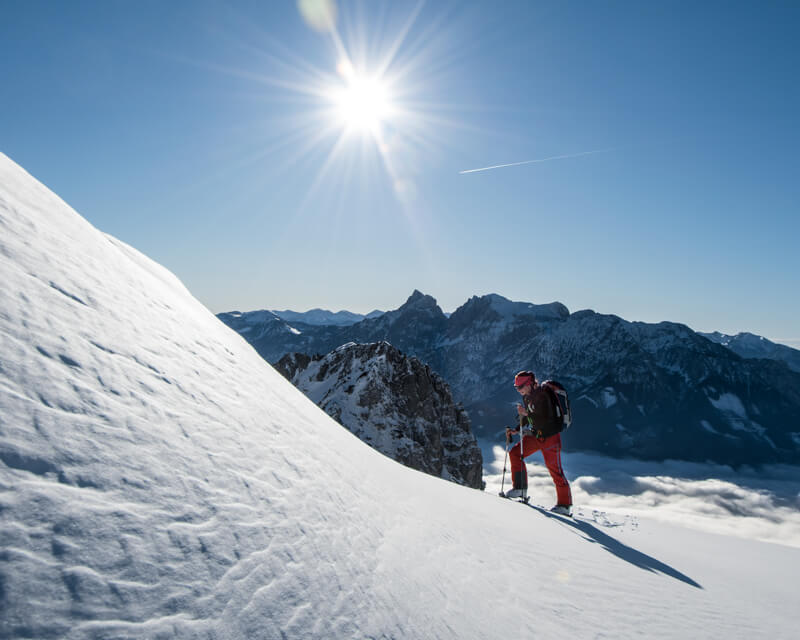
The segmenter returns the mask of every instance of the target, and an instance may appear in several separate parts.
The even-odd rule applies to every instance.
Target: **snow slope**
[[[336,424],[194,299],[175,277],[128,246],[98,231],[5,156],[0,155],[0,535],[0,638],[462,638],[547,637],[595,637],[791,637],[795,630],[800,549],[715,535],[641,518],[633,525],[588,517],[573,522],[413,471],[383,457]]]

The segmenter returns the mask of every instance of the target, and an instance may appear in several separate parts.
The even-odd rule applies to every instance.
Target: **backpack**
[[[548,390],[553,401],[555,412],[561,423],[561,427],[558,431],[563,431],[569,428],[572,423],[572,415],[567,391],[561,383],[553,380],[546,380],[540,385]]]

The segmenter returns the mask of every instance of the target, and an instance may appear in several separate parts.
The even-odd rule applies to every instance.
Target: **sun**
[[[306,191],[303,204],[336,181],[336,193],[343,194],[339,184],[352,185],[353,190],[363,185],[371,196],[378,189],[391,189],[404,208],[417,200],[421,161],[450,139],[450,128],[462,126],[451,117],[458,107],[438,98],[448,63],[460,59],[449,35],[457,32],[450,23],[452,16],[447,12],[439,14],[425,9],[425,26],[421,23],[425,0],[408,3],[344,3],[341,12],[335,0],[295,0],[304,22],[323,37],[323,47],[314,46],[307,51],[275,39],[265,51],[268,72],[255,77],[269,87],[268,133],[275,142],[262,153],[286,152],[286,167],[306,158],[319,166]]]
[[[329,98],[333,105],[335,118],[347,132],[368,133],[378,138],[384,127],[391,118],[394,112],[389,84],[386,80],[377,75],[358,72],[347,62],[343,62],[337,67],[344,84],[331,90]]]

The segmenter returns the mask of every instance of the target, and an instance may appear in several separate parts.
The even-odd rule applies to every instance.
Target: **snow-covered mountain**
[[[789,368],[796,372],[800,372],[800,350],[794,349],[785,345],[775,343],[763,337],[751,333],[743,332],[733,335],[725,334],[718,332],[699,334],[713,341],[727,347],[744,358],[760,358],[781,361],[785,362]]]
[[[592,450],[614,455],[656,459],[711,460],[725,464],[780,462],[800,463],[800,375],[775,361],[746,359],[682,325],[668,322],[653,324],[633,322],[587,310],[571,313],[560,303],[537,305],[510,301],[496,294],[472,298],[447,318],[433,298],[416,290],[404,305],[381,316],[346,327],[263,328],[241,333],[271,363],[290,352],[326,353],[347,342],[373,342],[384,340],[427,364],[450,384],[454,398],[467,408],[476,435],[491,438],[515,417],[513,406],[518,397],[511,384],[515,371],[532,368],[540,378],[556,378],[570,389],[576,421],[565,437],[572,450]],[[224,313],[219,317],[237,331],[241,327]]]
[[[296,323],[312,325],[321,325],[348,326],[369,318],[378,317],[384,313],[379,310],[375,310],[367,314],[359,314],[343,310],[336,312],[317,308],[304,312],[297,312],[289,310],[280,311],[276,310],[271,311],[278,317],[290,323]],[[248,314],[243,314],[246,318]]]
[[[324,335],[337,336],[346,328],[339,325],[316,325],[298,323],[296,326],[268,310],[247,312],[234,311],[217,314],[218,318],[245,338],[267,360],[273,364],[286,354],[294,352],[325,353],[347,341],[337,342],[337,338],[325,339]],[[324,351],[309,349],[312,338],[326,344],[337,343]]]
[[[796,630],[794,585],[800,562],[800,549],[693,531],[676,524],[595,513],[587,503],[573,522],[414,471],[383,457],[333,421],[196,301],[172,274],[120,241],[99,232],[33,178],[0,153],[0,485],[0,638],[431,638],[558,637],[568,628],[571,638],[791,637]]]
[[[482,488],[482,455],[463,408],[454,404],[449,388],[443,380],[417,359],[407,357],[387,342],[369,344],[347,343],[325,356],[310,357],[302,354],[289,354],[276,363],[276,368],[333,418],[375,449],[409,467],[474,488]]]

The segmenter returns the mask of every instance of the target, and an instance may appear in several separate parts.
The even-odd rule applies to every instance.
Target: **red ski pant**
[[[523,453],[520,457],[520,443],[518,443],[509,451],[509,455],[512,478],[521,478],[522,488],[527,488],[528,479],[524,458],[541,449],[545,464],[555,485],[557,494],[557,504],[572,505],[572,500],[570,487],[562,467],[561,458],[561,450],[562,446],[560,434],[556,434],[540,440],[531,435],[523,437]],[[520,476],[515,475],[520,472]]]

